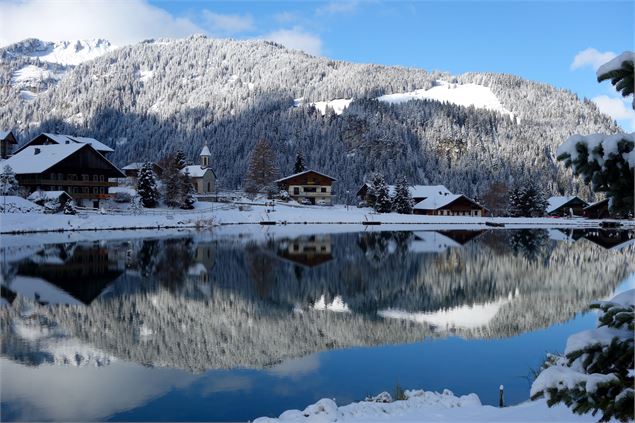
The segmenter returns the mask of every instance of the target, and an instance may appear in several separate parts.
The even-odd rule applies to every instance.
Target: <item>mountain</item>
[[[428,72],[420,69],[351,63],[313,56],[266,41],[233,41],[194,36],[186,39],[150,40],[111,51],[75,66],[48,63],[44,69],[53,73],[37,76],[37,96],[23,94],[22,75],[36,72],[27,65],[42,66],[43,62],[32,54],[14,54],[18,50],[33,51],[19,45],[39,44],[32,40],[0,49],[0,79],[3,83],[0,127],[14,129],[22,142],[40,131],[71,133],[96,137],[116,149],[113,158],[119,166],[140,158],[155,160],[179,148],[194,162],[203,144],[209,143],[213,165],[222,187],[234,189],[241,186],[251,149],[260,137],[270,139],[278,154],[278,164],[282,175],[291,172],[297,150],[303,150],[308,166],[335,176],[340,201],[351,200],[355,191],[373,170],[385,173],[389,183],[402,173],[413,183],[444,184],[453,191],[481,197],[493,182],[532,178],[543,184],[549,193],[575,193],[588,196],[588,189],[555,159],[556,147],[573,133],[618,132],[620,128],[588,99],[581,100],[572,92],[506,74],[470,73],[455,76],[442,72]],[[52,52],[38,57],[54,57]]]

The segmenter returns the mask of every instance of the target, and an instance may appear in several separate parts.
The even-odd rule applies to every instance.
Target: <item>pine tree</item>
[[[275,179],[278,173],[278,169],[276,163],[276,156],[274,151],[269,142],[265,139],[260,139],[254,148],[250,156],[249,164],[245,178],[245,191],[251,193],[256,193],[270,186]]]
[[[592,304],[590,308],[600,310],[597,333],[605,331],[608,336],[592,338],[578,348],[567,352],[566,357],[549,356],[532,387],[532,400],[545,396],[549,407],[562,402],[578,414],[586,414],[590,412],[594,415],[599,411],[602,413],[601,422],[612,420],[628,421],[633,419],[634,409],[634,377],[632,372],[635,340],[633,336],[635,309],[634,304],[622,304],[610,300]],[[575,383],[563,382],[569,373],[575,378]]]
[[[13,170],[9,165],[5,165],[3,169],[2,173],[0,173],[0,195],[16,195],[19,190],[19,185]]]
[[[297,152],[296,159],[294,167],[294,173],[300,173],[305,171],[305,163],[303,155],[301,152]]]
[[[510,191],[509,198],[509,211],[511,216],[516,217],[540,217],[544,215],[547,202],[541,189],[532,181],[524,181],[514,185]]]
[[[635,206],[635,161],[629,159],[635,149],[635,136],[631,134],[618,134],[612,135],[595,134],[587,136],[573,135],[558,148],[558,160],[564,161],[566,167],[572,167],[575,175],[581,176],[585,184],[590,184],[594,192],[605,192],[608,198],[611,212],[618,215],[626,216],[633,215]],[[610,79],[615,88],[625,97],[632,95],[634,90],[633,83],[635,74],[634,67],[635,52],[626,52],[601,66],[597,72],[598,82]],[[635,111],[635,98],[632,105]]]
[[[168,162],[162,173],[163,185],[163,191],[162,195],[165,204],[169,207],[179,207],[181,203],[181,175],[179,167],[180,161],[175,154]]]
[[[185,209],[193,209],[196,201],[194,194],[194,187],[190,178],[188,174],[180,174],[180,208]]]
[[[176,153],[174,158],[174,162],[176,167],[179,171],[183,169],[184,169],[187,164],[186,158],[184,153],[183,151],[179,149]]]
[[[396,184],[395,191],[395,195],[392,204],[394,211],[401,214],[411,214],[412,212],[413,199],[405,176],[399,178]]]
[[[146,208],[152,208],[156,207],[159,197],[159,192],[157,188],[153,168],[153,164],[150,162],[146,162],[140,170],[137,182],[137,191],[140,197],[142,206]]]
[[[376,173],[373,177],[372,184],[372,190],[374,197],[374,207],[377,212],[382,213],[389,213],[392,208],[392,203],[390,197],[389,190],[388,186],[385,181],[383,175]]]

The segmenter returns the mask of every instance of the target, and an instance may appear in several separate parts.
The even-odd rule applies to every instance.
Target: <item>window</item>
[[[74,181],[77,180],[77,175],[75,174],[69,174],[68,176],[70,180]]]
[[[83,187],[82,190],[83,193],[88,194],[90,191],[89,187]]]
[[[322,193],[326,193],[327,191],[328,190],[324,187],[322,187],[321,190]]]
[[[56,180],[57,174],[55,173],[51,173],[50,175],[50,179],[52,180]]]
[[[58,179],[60,180],[64,180],[64,175],[63,173],[59,173],[58,175]]]
[[[304,192],[310,192],[314,193],[316,192],[316,188],[314,187],[304,187]]]
[[[93,175],[93,181],[95,182],[99,180],[98,175]]]
[[[99,175],[99,181],[102,182],[104,181],[104,175]]]
[[[85,181],[89,181],[89,175],[87,174],[82,174],[82,180]]]
[[[298,187],[294,187],[293,190],[294,195],[299,195],[300,191],[300,188]]]
[[[99,188],[97,187],[93,187],[93,194],[98,194],[99,192]]]

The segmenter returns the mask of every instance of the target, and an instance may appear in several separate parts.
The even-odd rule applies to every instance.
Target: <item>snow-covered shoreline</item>
[[[76,215],[29,213],[11,213],[1,214],[1,223],[0,234],[11,234],[45,232],[109,230],[191,228],[207,228],[222,225],[260,224],[264,222],[280,225],[293,225],[304,224],[319,225],[323,224],[356,225],[361,229],[375,225],[421,226],[427,228],[436,225],[466,229],[497,228],[489,225],[503,225],[507,228],[565,228],[569,227],[590,228],[599,228],[602,221],[578,218],[528,218],[407,215],[393,213],[377,214],[366,208],[348,207],[340,205],[330,207],[310,206],[299,207],[294,205],[278,204],[273,207],[257,204],[246,205],[198,203],[199,208],[191,211],[161,209],[141,210],[139,214],[86,212],[80,212]],[[622,219],[621,224],[625,229],[635,227],[635,221]]]
[[[255,419],[253,423],[296,422],[434,422],[544,422],[550,421],[571,422],[594,422],[598,419],[590,415],[575,415],[565,406],[561,404],[549,408],[545,400],[527,401],[517,405],[500,408],[482,404],[477,394],[457,396],[447,389],[441,393],[418,390],[406,390],[405,394],[406,400],[387,402],[362,401],[340,406],[332,399],[322,399],[302,410],[286,410],[278,418],[262,417]],[[384,392],[375,398],[385,397]]]

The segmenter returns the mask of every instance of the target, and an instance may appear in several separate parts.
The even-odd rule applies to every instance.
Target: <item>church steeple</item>
[[[211,155],[211,154],[206,142],[200,154],[200,163],[202,168],[206,168],[209,167],[209,162]]]

